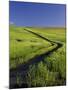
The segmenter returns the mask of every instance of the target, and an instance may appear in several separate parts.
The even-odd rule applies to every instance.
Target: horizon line
[[[9,24],[9,27],[11,25],[19,27],[29,27],[32,28],[30,27],[42,28],[66,28],[66,26],[21,26],[13,24]]]

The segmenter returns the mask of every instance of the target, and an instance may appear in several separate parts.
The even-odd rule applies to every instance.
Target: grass
[[[66,66],[65,55],[64,57],[65,53],[65,46],[62,47],[62,48],[53,53],[42,61],[37,65],[31,66],[29,70],[29,76],[31,77],[30,80],[31,78],[30,83],[31,86],[36,86],[34,87],[38,86],[36,87],[41,86],[52,86],[61,85],[65,85],[66,81]]]
[[[40,39],[36,36],[24,30],[24,28],[20,28],[12,27],[10,25],[10,68],[16,68],[18,65],[28,61],[28,60],[36,55],[40,54],[38,53],[42,54],[40,53],[46,51],[43,49],[50,47],[51,46],[50,42],[44,41],[46,40],[42,40],[40,37]]]
[[[44,81],[38,81],[41,82],[41,85],[39,84],[41,87],[43,82],[44,83],[43,86],[52,86],[61,85],[65,85],[66,81],[66,42],[65,37],[66,39],[65,34],[65,29],[64,28],[60,29],[59,28],[55,29],[53,29],[47,28],[49,29],[44,28],[39,30],[39,29],[32,28],[31,31],[33,29],[34,32],[39,33],[39,34],[45,36],[43,37],[48,37],[46,38],[56,41],[64,43],[63,44],[62,48],[61,48],[54,52],[49,56],[44,58],[43,62],[41,59],[42,67],[43,69],[44,67],[43,71],[44,69],[44,73],[42,73],[43,77],[44,78],[46,79],[41,79]],[[37,84],[37,80],[36,82],[35,80],[36,86],[39,86]],[[39,73],[39,78],[41,78],[40,74]],[[40,69],[41,72],[41,66],[39,67]],[[36,73],[40,71],[38,69],[38,71]],[[35,71],[35,68],[34,69]]]
[[[66,37],[65,36],[66,33],[64,32],[66,32],[65,29],[66,28],[26,28],[32,30],[37,33],[38,33],[43,36],[55,41],[60,41],[65,42]],[[58,36],[58,37],[57,38],[57,36]]]
[[[18,67],[19,65],[29,62],[30,59],[45,53],[49,52],[56,47],[57,47],[57,44],[54,43],[53,47],[52,44],[49,42],[25,30],[23,29],[26,29],[32,31],[45,37],[52,41],[62,43],[62,47],[58,49],[55,51],[54,51],[49,55],[44,57],[42,61],[42,58],[40,62],[29,66],[27,73],[23,79],[23,76],[17,76],[17,83],[20,87],[22,83],[26,83],[28,87],[48,86],[65,85],[66,83],[66,39],[65,28],[48,28],[26,27],[22,27],[10,26],[10,69],[13,69]],[[21,80],[24,79],[23,81]]]

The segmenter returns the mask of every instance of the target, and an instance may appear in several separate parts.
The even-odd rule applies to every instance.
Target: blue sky
[[[40,27],[38,26],[43,27],[65,27],[65,10],[66,6],[63,4],[59,5],[61,4],[47,4],[43,3],[45,4],[41,3],[36,3],[26,2],[22,2],[10,1],[9,4],[9,20],[10,24],[14,24],[18,26],[31,26]]]

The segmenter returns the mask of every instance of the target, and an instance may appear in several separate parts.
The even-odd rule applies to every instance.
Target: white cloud
[[[13,24],[15,23],[11,21],[9,24]]]

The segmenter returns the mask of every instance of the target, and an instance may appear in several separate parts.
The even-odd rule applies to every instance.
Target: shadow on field
[[[40,38],[41,38],[48,41],[49,43],[50,41],[52,45],[57,44],[57,46],[51,50],[47,52],[46,52],[43,54],[36,56],[33,58],[29,60],[27,61],[29,62],[23,63],[23,64],[18,66],[18,67],[14,69],[10,69],[10,84],[9,88],[27,88],[28,86],[29,81],[28,83],[27,81],[27,77],[29,69],[29,66],[34,64],[38,64],[41,60],[44,60],[44,57],[48,57],[48,55],[49,55],[54,51],[55,51],[61,47],[62,47],[63,44],[62,43],[54,42],[36,33],[28,30],[26,28],[25,30],[39,37]],[[18,80],[19,81],[17,78],[17,76],[21,76],[22,78],[21,79],[22,83],[19,84]]]

